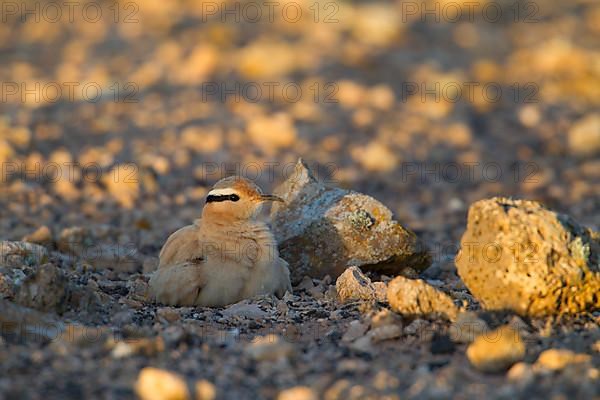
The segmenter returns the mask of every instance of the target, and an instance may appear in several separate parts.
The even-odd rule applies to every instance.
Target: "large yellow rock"
[[[461,240],[461,249],[456,258],[458,273],[471,292],[486,309],[511,309],[523,315],[538,316],[565,313],[574,313],[600,308],[600,243],[597,233],[583,227],[568,216],[556,213],[533,201],[524,201],[501,198],[494,198],[473,203],[469,211],[467,228]]]

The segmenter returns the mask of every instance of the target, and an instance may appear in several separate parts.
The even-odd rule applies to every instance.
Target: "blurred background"
[[[474,1],[333,1],[301,0],[269,2],[239,1],[78,1],[71,3],[4,0],[1,5],[0,44],[0,173],[0,238],[16,240],[46,224],[53,233],[72,225],[111,226],[112,240],[133,242],[140,253],[154,257],[168,233],[198,217],[207,188],[219,178],[236,172],[256,180],[268,191],[288,177],[296,160],[303,156],[320,180],[371,194],[387,204],[401,221],[429,242],[442,266],[453,269],[453,247],[464,230],[466,211],[474,200],[499,195],[536,199],[597,229],[600,222],[600,4],[596,0]]]

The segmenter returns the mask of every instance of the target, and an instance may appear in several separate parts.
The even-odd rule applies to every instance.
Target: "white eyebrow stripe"
[[[208,196],[219,196],[237,194],[237,192],[232,189],[228,188],[223,188],[225,189],[215,189],[211,190],[208,194]]]

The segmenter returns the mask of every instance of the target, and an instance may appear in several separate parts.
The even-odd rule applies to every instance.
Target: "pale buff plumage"
[[[263,195],[260,189],[249,180],[238,177],[229,177],[219,181],[208,194],[216,196],[226,196],[234,194],[240,198],[236,201],[229,200],[207,202],[202,212],[202,217],[193,224],[180,229],[170,236],[159,254],[159,267],[150,280],[150,293],[157,302],[168,305],[195,306],[222,306],[261,294],[274,294],[280,297],[287,291],[291,292],[288,265],[279,255],[274,238],[267,224],[256,219],[262,202],[282,199],[269,195]]]

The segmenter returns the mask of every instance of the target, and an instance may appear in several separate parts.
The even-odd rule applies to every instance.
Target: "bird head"
[[[237,176],[232,176],[219,180],[208,193],[203,211],[203,219],[207,217],[214,220],[217,219],[225,222],[232,221],[242,221],[256,218],[260,210],[263,203],[269,201],[283,201],[279,196],[263,194],[262,190],[255,184],[251,181],[245,178]]]

